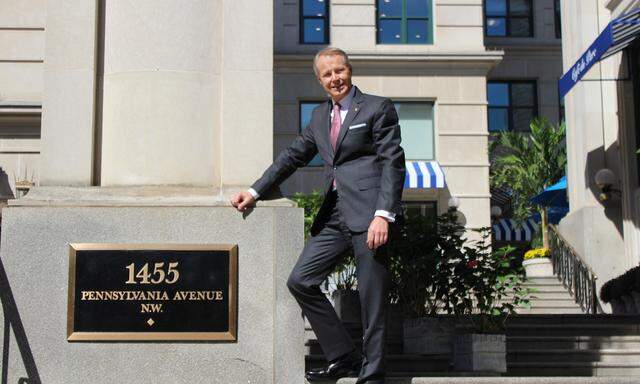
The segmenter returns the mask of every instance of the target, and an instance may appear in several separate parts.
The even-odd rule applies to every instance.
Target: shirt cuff
[[[374,214],[374,216],[377,216],[382,217],[387,220],[387,221],[392,223],[395,222],[395,214],[385,210],[376,210]]]
[[[259,193],[252,188],[249,188],[248,191],[254,198],[255,199],[257,200],[259,197],[260,196]]]

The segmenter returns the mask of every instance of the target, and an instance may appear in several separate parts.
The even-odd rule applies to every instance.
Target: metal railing
[[[554,273],[573,296],[576,302],[586,313],[593,314],[601,313],[602,310],[598,301],[596,285],[597,276],[582,259],[579,255],[560,234],[554,226],[549,225],[549,239],[551,251],[551,257]]]

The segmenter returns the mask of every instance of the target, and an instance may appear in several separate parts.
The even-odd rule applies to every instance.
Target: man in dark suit
[[[329,364],[325,367],[307,372],[307,380],[333,379],[359,372],[358,383],[380,384],[384,382],[385,334],[385,316],[389,279],[386,259],[380,247],[387,243],[389,235],[389,223],[394,222],[399,209],[405,174],[405,162],[396,110],[389,99],[364,94],[351,84],[352,67],[346,54],[338,48],[327,48],[319,51],[314,60],[314,70],[318,80],[332,99],[313,110],[310,124],[249,189],[233,196],[231,202],[239,211],[243,211],[271,188],[281,183],[298,168],[305,166],[318,152],[324,161],[324,183],[325,199],[313,224],[310,237],[287,282],[289,288],[312,326]],[[355,347],[330,303],[319,287],[349,247],[353,248],[356,259],[358,287],[361,304],[363,335],[362,357]]]

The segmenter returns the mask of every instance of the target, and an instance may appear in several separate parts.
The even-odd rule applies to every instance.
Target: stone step
[[[640,362],[629,363],[591,362],[550,362],[546,363],[532,362],[514,362],[508,364],[507,376],[628,376],[640,376]],[[635,384],[640,380],[636,377]]]
[[[539,350],[557,349],[574,350],[597,349],[640,349],[640,336],[559,336],[553,337],[521,336],[509,336],[507,339],[507,352],[532,349]]]
[[[640,350],[634,349],[584,349],[580,350],[554,349],[541,350],[537,349],[521,349],[514,351],[507,351],[507,360],[508,364],[520,362],[542,363],[555,362],[597,362],[620,363],[633,363],[640,364]]]
[[[549,290],[543,291],[532,292],[530,298],[534,300],[568,300],[575,304],[574,298],[568,293],[564,290]]]
[[[445,373],[435,377],[387,377],[386,384],[495,384],[590,384],[638,384],[638,377],[533,377],[482,377],[478,373],[466,374]],[[305,382],[305,384],[356,384],[356,378],[344,378],[339,380],[319,381],[315,381],[312,383]],[[462,376],[465,375],[470,377]]]
[[[433,355],[427,356],[408,354],[388,354],[386,358],[386,366],[387,372],[403,372],[403,375],[419,375],[428,372],[445,372],[450,370],[451,359],[449,355]],[[323,355],[306,355],[306,365],[307,369],[324,366],[327,362]]]
[[[547,305],[547,303],[541,303],[539,304],[532,304],[531,308],[517,308],[516,311],[519,314],[577,314],[584,313],[580,307],[569,304],[559,304],[552,303],[551,305]]]

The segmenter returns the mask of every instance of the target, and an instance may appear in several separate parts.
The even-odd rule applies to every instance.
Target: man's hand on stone
[[[388,241],[388,231],[389,225],[386,219],[379,216],[375,216],[370,225],[368,229],[367,240],[367,244],[368,248],[374,250],[383,245]]]
[[[238,211],[243,212],[249,207],[255,203],[255,198],[247,191],[242,191],[233,195],[231,199],[231,203]]]

